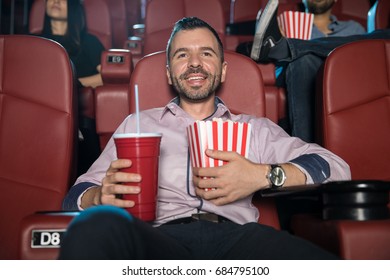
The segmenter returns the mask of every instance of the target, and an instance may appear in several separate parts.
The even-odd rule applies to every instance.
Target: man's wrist
[[[287,179],[287,175],[286,172],[282,166],[282,165],[275,164],[271,164],[269,170],[269,172],[267,176],[269,180],[270,186],[272,188],[278,188],[283,187]]]
[[[92,186],[86,190],[81,196],[79,208],[80,207],[81,209],[85,209],[89,207],[99,205],[101,204],[100,195],[100,191],[101,187],[97,186]]]

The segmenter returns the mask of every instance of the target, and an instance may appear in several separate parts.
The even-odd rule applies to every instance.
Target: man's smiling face
[[[213,34],[206,28],[199,28],[191,30],[183,30],[177,33],[172,41],[169,65],[167,71],[168,80],[169,84],[173,85],[180,97],[197,102],[201,101],[208,98],[213,95],[215,91],[225,79],[226,69],[226,63],[221,61],[221,55],[218,47],[218,43]]]

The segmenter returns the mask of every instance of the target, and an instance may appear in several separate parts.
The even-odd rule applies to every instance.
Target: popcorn
[[[193,167],[211,167],[220,166],[227,163],[221,160],[212,159],[205,154],[206,149],[220,150],[225,151],[234,151],[245,157],[248,157],[249,147],[251,135],[251,125],[247,123],[234,122],[229,120],[225,121],[221,119],[214,119],[211,121],[197,121],[193,124],[187,127],[187,133],[190,149],[191,162]]]
[[[301,12],[295,11],[286,11],[278,16],[278,22],[280,27],[284,33],[286,38],[294,38],[306,40],[310,40],[311,36],[314,17],[314,14],[310,13]]]

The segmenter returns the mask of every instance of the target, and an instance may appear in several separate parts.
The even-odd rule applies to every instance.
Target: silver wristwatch
[[[271,165],[271,167],[270,171],[267,176],[270,182],[271,188],[279,188],[283,186],[287,178],[284,169],[279,165]]]

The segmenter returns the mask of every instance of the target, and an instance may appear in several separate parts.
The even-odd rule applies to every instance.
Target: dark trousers
[[[286,59],[282,59],[275,64],[284,66],[285,73],[280,76],[277,82],[278,86],[285,87],[287,92],[287,99],[289,122],[291,129],[291,135],[298,137],[307,142],[315,142],[315,97],[317,73],[328,55],[336,48],[345,44],[356,41],[372,39],[390,39],[390,29],[378,30],[367,34],[341,37],[327,37],[310,40],[287,39],[290,56]]]
[[[279,231],[267,226],[256,223],[250,223],[243,225],[239,225],[232,222],[215,223],[206,221],[200,221],[184,224],[171,224],[154,227],[129,215],[125,210],[109,206],[97,206],[84,211],[71,223],[65,236],[61,247],[59,259],[183,259],[289,259],[335,259],[335,256],[302,239],[293,236],[283,231]]]

